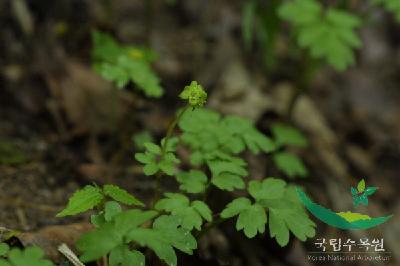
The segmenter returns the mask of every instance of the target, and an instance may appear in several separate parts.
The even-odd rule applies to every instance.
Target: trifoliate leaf
[[[182,227],[191,231],[194,228],[201,231],[201,226],[204,219],[208,221],[211,215],[211,212],[206,204],[202,202],[195,201],[191,203],[188,198],[184,195],[177,193],[165,193],[166,198],[160,200],[156,203],[155,208],[157,210],[163,210],[169,212],[174,216],[175,216],[178,222]]]
[[[171,152],[174,148],[172,145],[174,145],[175,140],[173,137],[171,146],[168,142],[168,147],[166,147],[166,150],[162,152],[162,148],[160,146],[153,143],[145,143],[144,145],[146,149],[146,153],[136,153],[135,158],[140,162],[145,164],[143,170],[146,175],[153,175],[160,170],[169,175],[173,175],[175,171],[175,164],[181,161],[177,158],[176,158],[175,154]]]
[[[82,189],[75,192],[69,200],[67,207],[62,211],[55,216],[62,217],[70,215],[73,215],[84,212],[93,208],[99,204],[104,198],[104,196],[100,188],[94,186],[88,185]]]
[[[267,216],[265,211],[263,207],[256,203],[252,204],[250,200],[246,198],[238,198],[229,203],[226,208],[222,211],[221,216],[223,218],[229,218],[238,215],[238,218],[236,224],[236,228],[238,231],[243,229],[244,233],[248,238],[252,238],[258,233],[256,232],[263,233],[265,230],[265,225],[267,222]]]
[[[14,266],[52,266],[54,265],[51,261],[43,259],[44,253],[39,247],[34,246],[32,247],[28,247],[25,249],[21,251],[20,249],[16,248],[11,249],[11,250],[8,254],[8,258],[9,264],[7,265]]]
[[[149,51],[138,47],[122,46],[117,43],[110,35],[97,31],[93,31],[92,36],[94,45],[93,52],[94,69],[105,79],[116,82],[117,86],[120,88],[124,87],[129,81],[133,81],[137,86],[141,90],[149,97],[160,97],[163,93],[163,89],[159,86],[160,81],[156,74],[151,70],[150,63],[154,57],[154,52]]]
[[[254,153],[258,153],[260,151],[269,152],[275,149],[273,141],[256,129],[250,120],[236,116],[228,116],[222,119],[220,115],[216,112],[202,108],[203,109],[197,109],[191,112],[186,112],[182,117],[179,126],[183,132],[181,138],[182,142],[190,147],[193,151],[192,163],[197,165],[203,162],[206,157],[217,152],[229,155],[239,153],[245,150],[246,147]]]
[[[223,172],[217,176],[213,176],[210,182],[220,189],[229,191],[233,191],[235,189],[242,189],[246,186],[243,180],[239,175],[233,174],[227,172]]]
[[[76,246],[83,254],[80,258],[82,262],[86,262],[93,261],[100,258],[108,253],[117,246],[123,243],[123,235],[116,229],[114,224],[110,223],[107,223],[102,225],[93,231],[85,234],[77,241]]]
[[[180,227],[175,217],[169,216],[160,216],[153,224],[153,229],[138,228],[131,231],[127,237],[127,241],[134,241],[142,246],[146,246],[153,250],[160,259],[164,261],[169,265],[173,266],[177,266],[177,258],[173,248],[179,249],[181,251],[191,255],[197,247],[196,239],[191,235],[189,231]]]
[[[273,239],[275,237],[280,246],[286,246],[289,240],[289,230],[300,240],[303,241],[314,236],[315,234],[315,226],[314,222],[310,220],[307,214],[300,203],[295,190],[295,187],[291,186],[286,189],[286,190],[282,198],[273,200],[265,200],[259,203],[269,209],[269,225],[270,235]]]
[[[357,188],[357,189],[359,193],[364,192],[366,184],[365,186],[365,180],[363,179],[358,183]]]
[[[275,140],[276,145],[281,146],[285,145],[290,146],[307,147],[308,143],[308,141],[307,140],[299,130],[293,127],[287,125],[281,124],[274,124],[271,129]]]
[[[143,211],[135,209],[122,212],[114,216],[113,220],[111,222],[107,222],[101,225],[93,231],[83,234],[76,244],[76,247],[83,253],[80,259],[84,262],[93,261],[102,257],[121,244],[125,243],[126,235],[134,229],[156,216],[158,212],[152,211]]]
[[[112,250],[110,253],[109,260],[109,266],[144,266],[145,264],[145,256],[140,252],[136,250],[130,250],[128,246],[126,245],[120,245]]]
[[[226,128],[228,132],[234,136],[238,137],[245,143],[249,150],[256,154],[262,151],[267,153],[273,151],[275,148],[273,141],[266,136],[259,132],[254,126],[251,120],[243,118],[236,116],[228,116],[223,120],[223,124]],[[243,150],[238,149],[238,153]],[[228,139],[231,141],[232,143],[232,139]]]
[[[122,212],[122,208],[121,207],[117,202],[113,201],[110,201],[105,203],[104,211],[104,215],[105,221],[109,222],[110,221],[112,220],[114,216],[115,216],[119,213]]]
[[[257,200],[270,199],[274,199],[281,198],[285,192],[286,182],[280,179],[272,178],[267,178],[262,181],[258,181],[254,180],[249,182],[248,192],[253,198]]]
[[[133,205],[144,206],[144,203],[139,200],[125,190],[115,185],[105,185],[103,188],[104,194],[121,203],[128,205]]]
[[[4,243],[0,243],[0,257],[4,256],[8,253],[9,249],[10,249],[8,245]]]
[[[180,184],[180,189],[189,193],[199,193],[203,192],[206,186],[207,182],[207,177],[202,171],[196,170],[190,170],[190,172],[181,172],[177,174],[176,178],[177,180]]]
[[[301,159],[297,156],[293,154],[286,152],[281,152],[273,154],[273,160],[278,169],[285,173],[288,177],[292,178],[297,177],[304,177],[308,176],[308,171]]]
[[[324,59],[337,70],[344,70],[355,61],[353,49],[361,47],[361,42],[354,30],[360,26],[360,19],[351,13],[330,7],[323,10],[321,3],[315,0],[294,0],[283,3],[279,10],[280,17],[291,22],[296,33],[298,42],[300,46],[309,49],[311,57],[318,59]]]

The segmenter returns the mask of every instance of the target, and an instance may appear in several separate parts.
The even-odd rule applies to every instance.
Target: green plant
[[[292,23],[299,47],[308,49],[311,56],[316,59],[324,59],[337,70],[344,70],[355,61],[353,49],[361,47],[361,42],[355,31],[361,24],[361,20],[355,15],[349,12],[332,7],[324,7],[319,1],[311,0],[293,0],[283,3],[278,11],[280,17]]]
[[[0,243],[0,266],[52,266],[54,265],[51,261],[43,259],[44,252],[40,248],[35,246],[29,247],[23,250],[16,248],[12,248],[10,249],[8,245],[4,243]]]
[[[134,46],[123,46],[119,44],[108,34],[98,31],[92,31],[92,38],[94,47],[92,51],[93,63],[94,68],[101,76],[107,80],[115,82],[118,87],[121,88],[127,85],[129,81],[133,81],[137,86],[137,88],[143,91],[148,97],[160,97],[163,93],[163,89],[161,88],[159,79],[155,73],[151,69],[150,63],[154,61],[157,55],[152,50]]]
[[[300,131],[293,127],[278,123],[280,124],[274,124],[271,129],[273,134],[276,147],[277,151],[273,153],[272,158],[277,168],[290,178],[299,177],[304,177],[308,176],[308,171],[306,167],[300,157],[283,149],[290,147],[306,148],[308,145],[308,140],[304,137]]]
[[[90,218],[96,229],[83,235],[77,243],[78,250],[82,252],[81,260],[85,262],[96,260],[107,255],[109,266],[126,265],[145,265],[144,247],[150,249],[162,260],[169,265],[178,265],[175,249],[191,255],[197,247],[197,240],[215,226],[229,218],[237,216],[236,229],[242,230],[249,239],[265,232],[269,223],[269,235],[277,241],[280,246],[286,246],[291,232],[302,241],[315,235],[315,225],[308,217],[297,198],[294,186],[286,184],[282,179],[268,178],[261,180],[252,180],[248,178],[247,163],[239,156],[247,150],[256,154],[261,152],[270,153],[288,144],[303,146],[307,143],[298,132],[287,127],[275,127],[273,140],[257,130],[249,120],[236,116],[223,117],[216,112],[203,108],[207,95],[203,88],[197,82],[193,82],[180,93],[180,99],[187,101],[187,105],[178,112],[160,143],[146,143],[144,152],[136,153],[135,158],[144,165],[143,170],[145,175],[154,177],[156,184],[153,201],[148,207],[124,190],[112,185],[106,185],[102,188],[93,185],[88,186],[77,192],[71,197],[67,206],[58,216],[74,215],[97,207],[97,213]],[[228,191],[245,190],[250,197],[234,198],[223,210],[215,210],[206,199],[209,189],[216,189]],[[189,151],[191,168],[187,171],[179,170],[179,164],[187,163],[177,158],[176,151],[178,144]],[[164,191],[161,180],[165,176],[171,176],[176,179],[180,191]],[[120,204],[134,205],[137,207],[125,209]],[[175,136],[176,127],[181,128],[181,133]]]
[[[368,15],[365,10],[371,10],[376,6],[381,6],[386,10],[393,13],[397,21],[400,22],[400,2],[396,0],[376,0],[351,2],[347,1],[288,0],[284,1],[273,0],[266,3],[257,0],[248,1],[243,5],[242,24],[243,39],[246,49],[250,48],[255,38],[259,42],[267,67],[274,67],[279,49],[277,44],[278,36],[282,36],[285,31],[281,28],[282,22],[288,22],[291,35],[295,38],[298,47],[305,49],[307,53],[300,56],[295,46],[289,44],[288,56],[296,60],[305,67],[307,71],[313,72],[316,66],[321,66],[318,62],[326,62],[336,70],[343,71],[355,63],[355,50],[361,47],[362,43],[356,31],[367,23]]]

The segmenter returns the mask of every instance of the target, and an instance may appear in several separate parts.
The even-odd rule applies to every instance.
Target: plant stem
[[[170,124],[167,130],[167,133],[164,139],[164,141],[161,145],[161,152],[160,161],[162,161],[167,152],[168,142],[171,137],[176,126],[182,117],[183,115],[190,107],[188,104],[185,108],[181,110],[175,118]],[[152,201],[152,207],[154,207],[155,202],[157,202],[160,197],[162,191],[161,184],[162,171],[159,170],[156,175],[156,184],[155,193],[154,197]]]
[[[162,153],[161,156],[163,157],[165,155],[168,144],[168,142],[176,126],[183,115],[190,107],[188,104],[184,109],[183,108],[171,123],[168,128],[166,136],[164,139],[164,143],[162,145],[161,149]]]
[[[205,227],[202,231],[198,232],[198,234],[196,236],[197,241],[203,237],[208,231],[217,226],[226,220],[218,216],[218,218],[213,220],[213,221],[209,223],[207,227]]]

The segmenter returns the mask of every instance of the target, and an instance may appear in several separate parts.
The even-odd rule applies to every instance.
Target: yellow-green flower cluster
[[[189,103],[193,108],[198,107],[202,107],[206,102],[207,98],[207,94],[201,85],[196,82],[197,81],[192,81],[190,85],[185,87],[181,94],[180,93],[179,97],[184,100],[188,100]]]

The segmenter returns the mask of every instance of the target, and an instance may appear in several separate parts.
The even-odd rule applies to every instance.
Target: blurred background
[[[317,221],[317,238],[383,238],[385,248],[392,256],[387,265],[400,265],[399,179],[400,165],[400,18],[400,7],[375,1],[320,1],[322,13],[334,8],[356,16],[359,22],[343,17],[337,24],[355,34],[348,43],[349,48],[331,45],[336,39],[313,39],[313,45],[301,39],[304,11],[292,6],[286,14],[282,6],[291,1],[177,0],[62,0],[56,1],[22,0],[0,0],[0,226],[16,230],[35,232],[49,226],[84,221],[87,216],[69,219],[56,219],[55,214],[62,209],[70,195],[78,188],[94,182],[98,184],[111,183],[118,184],[145,199],[152,195],[153,181],[143,176],[141,167],[132,157],[148,139],[160,140],[173,116],[182,103],[177,96],[191,80],[197,80],[208,92],[208,107],[226,114],[236,114],[251,119],[263,133],[271,135],[271,123],[284,122],[301,130],[309,142],[309,147],[296,151],[308,170],[302,177],[291,176],[276,167],[268,156],[245,155],[251,175],[255,179],[270,176],[280,177],[302,186],[315,201],[336,211],[354,210],[350,190],[363,177],[368,185],[380,187],[367,206],[356,210],[374,216],[395,215],[390,221],[379,227],[367,231],[345,231],[329,227]],[[267,235],[250,240],[235,231],[233,223],[226,223],[201,241],[199,253],[193,258],[182,257],[182,265],[314,265],[307,258],[308,252],[315,251],[314,238],[304,243],[293,238],[287,247],[281,248]],[[114,52],[102,46],[110,37],[117,45],[129,47],[133,58],[139,58],[146,67],[145,78],[132,81],[96,64]],[[353,262],[354,265],[381,265],[376,262]],[[317,51],[325,45],[326,51]],[[148,84],[153,91],[146,91]],[[343,265],[339,262],[328,265]]]

